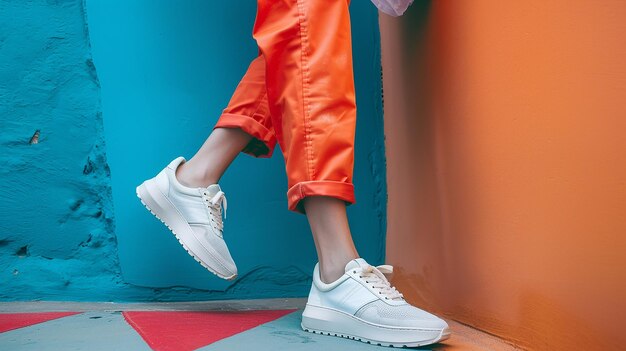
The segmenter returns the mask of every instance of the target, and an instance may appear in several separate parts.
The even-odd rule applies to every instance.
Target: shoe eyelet
[[[353,273],[356,273],[356,271],[353,271]]]

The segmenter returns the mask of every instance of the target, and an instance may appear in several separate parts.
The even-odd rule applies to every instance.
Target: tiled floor
[[[300,329],[300,319],[305,299],[272,299],[268,300],[240,300],[180,303],[146,303],[130,304],[51,302],[0,302],[0,350],[36,350],[40,351],[57,350],[170,350],[174,351],[197,350],[356,350],[386,350],[391,349],[346,339],[309,333]],[[450,322],[453,333],[451,338],[439,344],[418,348],[418,350],[517,350],[498,339],[457,323]]]

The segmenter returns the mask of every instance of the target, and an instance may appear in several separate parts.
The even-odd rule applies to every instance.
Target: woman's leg
[[[351,30],[348,0],[325,1],[307,0],[293,0],[285,1],[257,0],[258,8],[253,34],[266,61],[266,76],[268,98],[274,129],[285,159],[288,182],[288,208],[293,211],[307,214],[318,255],[322,280],[327,282],[334,281],[344,273],[345,265],[351,260],[358,257],[351,235],[346,214],[346,206],[355,202],[352,180],[354,157],[354,144],[356,121],[356,104],[352,60]]]
[[[343,275],[345,266],[349,261],[359,256],[353,242],[347,219],[346,208],[344,201],[332,197],[322,196],[308,196],[303,200],[304,206],[314,239],[320,266],[320,272],[321,280],[326,283],[334,281]]]
[[[348,1],[327,4],[298,0],[289,5],[260,0],[253,34],[259,43],[260,54],[251,64],[209,137],[194,157],[180,166],[177,175],[183,184],[205,186],[217,182],[241,150],[256,157],[270,157],[278,137],[285,159],[289,183],[288,200],[290,210],[307,214],[317,250],[323,281],[332,281],[342,275],[347,262],[358,256],[351,237],[346,212],[346,205],[354,202],[353,186],[351,182],[353,163],[353,149],[356,113],[351,55],[351,45]],[[343,33],[334,38],[328,33]],[[323,52],[316,49],[321,43],[324,48]],[[285,31],[291,33],[285,42]],[[266,75],[268,68],[273,74]],[[277,30],[277,25],[286,31]]]
[[[228,167],[241,151],[254,157],[265,158],[271,157],[275,147],[276,141],[269,112],[265,82],[265,61],[263,56],[259,54],[251,63],[234,92],[229,103],[214,126],[211,134],[202,146],[191,159],[181,165],[177,170],[176,176],[183,185],[192,186],[206,186],[217,183]]]
[[[265,65],[263,57],[260,55],[251,62],[247,71],[237,87],[229,103],[214,126],[213,131],[203,145],[188,162],[181,156],[177,157],[154,177],[145,181],[137,187],[136,191],[143,204],[173,232],[188,253],[210,271],[225,279],[234,279],[238,273],[236,265],[227,247],[223,234],[223,215],[226,208],[226,196],[217,182],[239,152],[244,152],[256,157],[270,157],[276,142],[268,108],[265,84]]]
[[[180,165],[176,171],[176,176],[180,183],[189,187],[205,187],[218,182],[225,171],[236,157],[252,139],[252,136],[238,128],[219,128],[213,130],[205,142],[192,158]]]

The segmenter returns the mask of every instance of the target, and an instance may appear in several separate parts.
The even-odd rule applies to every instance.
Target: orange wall
[[[388,224],[387,261],[397,269],[393,281],[412,302],[534,350],[623,349],[626,340],[626,242],[626,1],[580,1],[418,0],[399,20],[381,15],[384,87],[386,147],[388,168]]]

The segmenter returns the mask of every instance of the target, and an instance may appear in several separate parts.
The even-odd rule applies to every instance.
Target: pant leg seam
[[[304,5],[302,0],[297,0],[298,16],[300,38],[301,50],[301,63],[302,85],[303,118],[304,124],[305,147],[307,160],[307,172],[309,176],[309,179],[315,179],[314,159],[313,150],[313,143],[311,135],[311,128],[310,119],[311,111],[309,103],[309,87],[310,79],[308,65],[308,30],[305,15]]]

